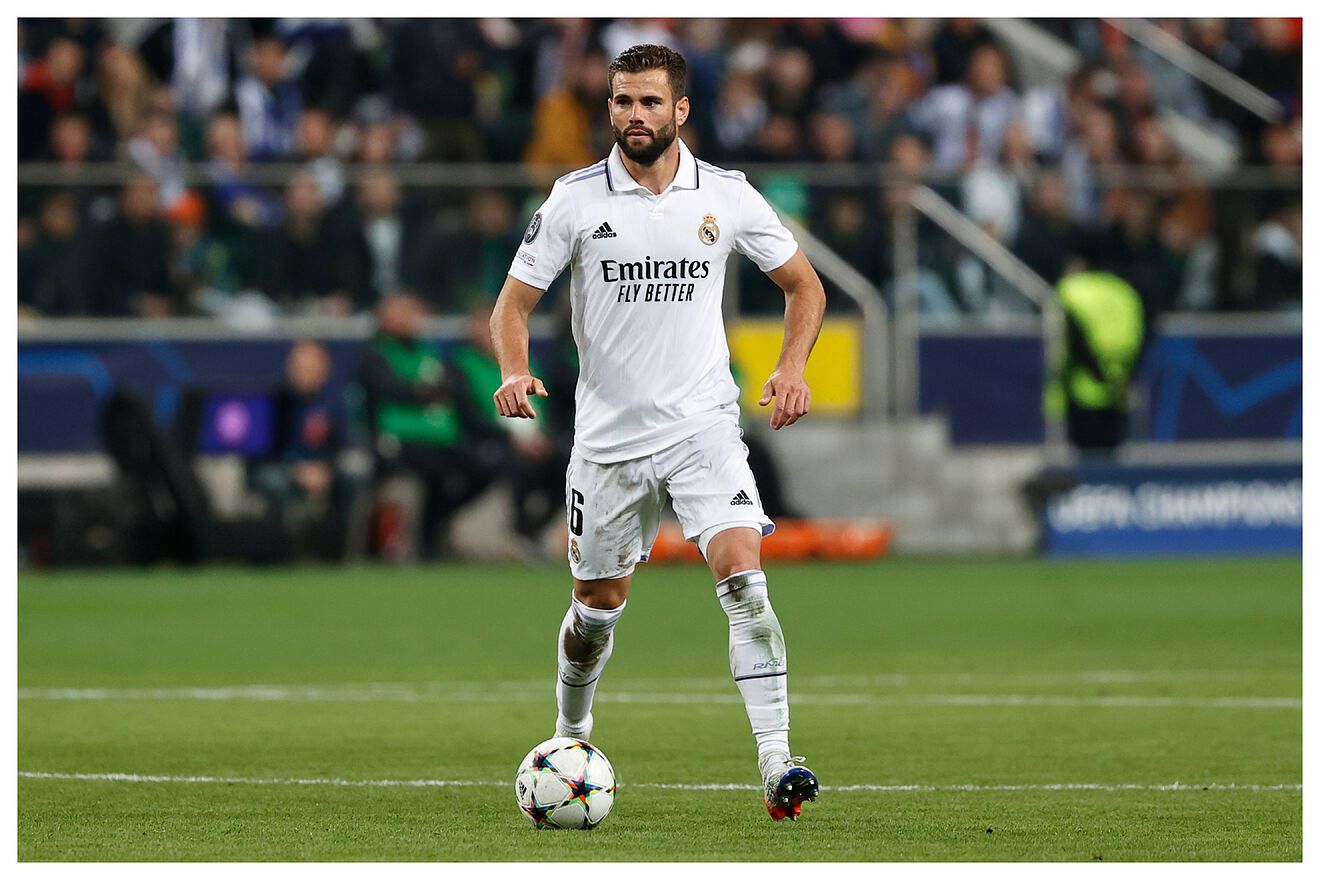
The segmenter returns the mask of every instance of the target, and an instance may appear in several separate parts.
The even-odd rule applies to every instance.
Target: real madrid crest
[[[570,538],[570,554],[574,563],[581,564],[581,553],[576,538]]]
[[[698,232],[699,241],[707,245],[714,245],[719,239],[720,231],[715,216],[711,214],[704,215],[703,221],[699,227]]]

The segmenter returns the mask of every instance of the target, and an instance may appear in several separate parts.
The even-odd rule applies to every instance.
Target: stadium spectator
[[[857,136],[852,124],[846,116],[836,113],[818,113],[810,120],[810,143],[812,157],[818,161],[839,163],[854,161],[857,150]]]
[[[343,164],[334,153],[336,131],[334,119],[325,109],[310,107],[301,112],[296,125],[296,149],[297,157],[315,178],[323,200],[331,209],[340,204],[346,187],[346,172]]]
[[[713,124],[716,146],[722,155],[736,158],[744,155],[769,116],[767,104],[758,87],[755,77],[747,74],[733,74],[725,79],[718,101],[719,105]]]
[[[70,193],[75,197],[79,213],[85,218],[89,215],[93,204],[98,201],[98,190],[86,182],[93,147],[90,127],[85,116],[74,111],[57,116],[50,127],[49,158],[55,162],[58,182],[53,185],[19,187],[17,195],[18,212],[20,217],[28,218],[35,217],[46,200],[55,192]]]
[[[126,152],[142,171],[150,176],[157,184],[163,209],[167,211],[182,198],[186,191],[182,160],[178,145],[178,130],[173,116],[163,112],[153,112],[146,117],[139,133],[126,144]]]
[[[502,419],[496,413],[492,401],[503,380],[491,340],[490,323],[492,307],[487,301],[478,303],[468,312],[467,339],[455,348],[450,359],[461,388],[461,406],[467,447],[481,450],[480,457],[495,463],[501,478],[511,489],[514,505],[513,531],[520,538],[523,551],[534,558],[541,556],[537,543],[542,530],[559,514],[569,450],[556,445],[553,425],[549,424],[549,409],[539,397],[533,404],[538,419]]]
[[[18,99],[18,159],[22,161],[43,159],[50,139],[51,126],[55,117],[76,108],[78,80],[85,62],[85,51],[78,42],[63,36],[57,36],[49,45],[40,59],[29,64],[23,74]]]
[[[1261,18],[1252,20],[1253,43],[1245,49],[1238,73],[1249,82],[1282,103],[1288,118],[1299,118],[1301,113],[1302,66],[1301,19]]]
[[[932,165],[939,170],[953,171],[967,167],[978,159],[995,159],[1000,155],[1004,130],[1021,113],[1019,97],[1009,88],[1007,60],[996,45],[986,44],[975,50],[968,63],[965,81],[961,83],[937,86],[913,107],[913,123],[932,138]]]
[[[800,127],[816,108],[813,92],[816,81],[815,61],[804,48],[779,48],[774,53],[766,70],[766,103],[771,116],[788,117]]]
[[[387,298],[376,308],[377,332],[369,343],[357,375],[364,395],[367,424],[372,434],[377,480],[399,473],[417,478],[423,486],[424,500],[419,520],[421,557],[430,559],[442,553],[445,538],[440,534],[455,512],[481,494],[494,481],[495,471],[464,446],[454,380],[434,346],[420,337],[426,309],[416,297],[396,295]]]
[[[204,312],[232,316],[235,303],[230,299],[244,287],[227,244],[208,230],[205,201],[196,192],[187,192],[166,212],[172,233],[171,271],[175,288],[183,292],[186,299]]]
[[[606,58],[600,51],[592,50],[580,57],[563,60],[563,79],[560,85],[539,98],[534,109],[531,136],[523,159],[528,163],[582,168],[598,160],[611,147],[607,128],[600,123],[606,96]]]
[[[379,27],[370,19],[281,19],[277,29],[290,48],[290,54],[303,62],[299,83],[305,103],[322,108],[332,117],[341,118],[350,114],[361,98],[371,87],[375,78],[365,54],[380,48],[383,42]]]
[[[947,20],[938,28],[931,43],[931,52],[935,61],[935,83],[940,85],[961,83],[965,78],[969,60],[977,49],[985,45],[994,45],[993,37],[978,18],[953,18]]]
[[[1275,211],[1256,229],[1251,241],[1251,253],[1256,281],[1256,287],[1253,305],[1266,308],[1300,310],[1302,306],[1302,207],[1300,199],[1288,201]]]
[[[90,313],[97,316],[136,316],[157,318],[180,313],[184,306],[173,287],[169,269],[170,231],[162,215],[156,183],[149,177],[140,173],[134,175],[120,191],[118,214],[97,230],[86,277],[88,285],[87,300]]]
[[[909,109],[918,87],[916,75],[905,62],[895,59],[876,59],[861,70],[855,81],[850,94],[845,98],[840,92],[836,92],[840,105],[836,109],[860,121],[859,126],[860,158],[867,161],[883,161],[893,141],[898,135],[911,130]]]
[[[1026,202],[1013,250],[1026,264],[1048,282],[1054,283],[1061,277],[1068,260],[1077,247],[1077,233],[1069,214],[1066,186],[1062,174],[1056,169],[1047,169],[1037,177]]]
[[[220,109],[230,99],[234,23],[224,18],[176,18],[170,23],[168,36],[171,76],[171,93],[178,112],[193,128],[201,129],[205,120]]]
[[[370,309],[385,296],[399,289],[418,290],[427,280],[421,268],[430,250],[426,240],[427,224],[405,205],[394,173],[382,169],[375,169],[365,174],[357,184],[355,209],[351,216],[356,264],[351,274],[356,283],[355,308],[359,310]]]
[[[415,118],[426,131],[425,158],[430,160],[468,162],[481,160],[486,153],[480,124],[477,120],[477,84],[482,72],[485,43],[475,21],[460,19],[408,21],[394,31],[390,46],[389,92],[393,107]]]
[[[345,416],[341,400],[331,389],[332,364],[326,348],[318,342],[304,339],[292,345],[286,360],[284,380],[274,396],[275,435],[268,458],[251,463],[248,480],[273,505],[294,544],[293,556],[335,561],[343,558],[356,489],[354,481],[339,465],[338,458],[344,446],[343,431]]]
[[[302,110],[301,95],[295,82],[285,74],[287,50],[282,40],[272,33],[256,37],[249,53],[249,72],[239,80],[234,90],[247,154],[254,161],[287,159],[294,155],[296,142],[295,131],[298,117]]]
[[[360,300],[364,282],[356,270],[352,242],[343,225],[333,222],[320,195],[315,177],[301,170],[290,181],[285,190],[285,216],[280,226],[264,233],[259,288],[285,307],[293,310],[344,316],[351,314]]]
[[[120,146],[139,133],[152,110],[169,110],[167,96],[158,93],[149,71],[138,55],[130,47],[117,43],[110,43],[102,49],[99,59],[96,98],[90,106],[88,112],[98,138],[107,145],[106,153],[116,155],[121,152]]]
[[[507,195],[497,190],[477,190],[468,198],[465,221],[457,228],[442,234],[434,245],[432,261],[425,274],[431,279],[425,288],[431,301],[442,311],[452,313],[465,311],[476,301],[491,301],[502,285],[508,269],[508,254],[516,250],[521,230],[513,225],[514,209]]]
[[[1079,132],[1065,148],[1060,164],[1068,187],[1070,210],[1075,221],[1085,226],[1099,226],[1105,219],[1102,214],[1103,187],[1097,176],[1097,170],[1118,166],[1121,160],[1117,125],[1113,113],[1100,106],[1091,106],[1084,111]]]
[[[85,220],[74,195],[67,191],[52,193],[43,203],[29,244],[24,248],[21,236],[18,266],[18,298],[21,311],[31,315],[62,316],[76,316],[84,313],[86,290],[85,270],[88,254],[88,235]]]

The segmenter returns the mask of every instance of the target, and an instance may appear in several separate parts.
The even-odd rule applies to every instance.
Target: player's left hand
[[[811,395],[809,387],[800,373],[776,370],[765,383],[760,405],[765,407],[772,399],[776,402],[771,418],[771,428],[776,430],[794,423],[810,410]]]

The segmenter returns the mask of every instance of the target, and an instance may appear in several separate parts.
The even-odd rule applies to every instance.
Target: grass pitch
[[[595,832],[535,832],[515,807],[511,779],[525,751],[552,733],[554,638],[570,592],[563,567],[231,570],[21,574],[19,586],[19,859],[27,860],[1295,860],[1301,859],[1301,561],[1288,559],[1144,563],[908,562],[768,566],[771,594],[790,645],[794,751],[806,755],[826,789],[797,824],[769,822],[762,805],[747,719],[727,669],[725,620],[702,568],[641,566],[599,693],[595,741],[613,761],[622,783],[613,815]]]

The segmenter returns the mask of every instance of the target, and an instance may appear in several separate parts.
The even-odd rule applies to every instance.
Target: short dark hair
[[[613,93],[613,82],[616,74],[621,72],[634,73],[650,70],[662,69],[666,71],[675,103],[686,95],[687,63],[680,53],[667,47],[650,44],[634,45],[620,53],[608,66],[608,81],[611,97]]]

